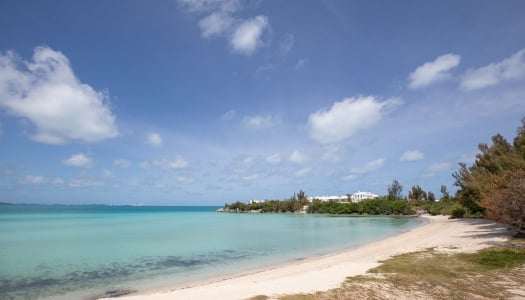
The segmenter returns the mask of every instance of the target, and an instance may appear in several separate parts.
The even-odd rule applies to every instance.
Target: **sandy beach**
[[[119,299],[134,300],[193,299],[244,299],[257,295],[265,295],[272,296],[295,293],[306,293],[326,290],[338,287],[349,276],[364,274],[370,269],[379,265],[379,261],[395,255],[430,248],[434,248],[439,251],[452,252],[471,252],[503,242],[511,236],[512,232],[506,226],[486,220],[474,219],[465,219],[451,220],[444,216],[421,216],[427,219],[428,223],[408,232],[386,239],[338,253],[291,263],[269,269],[247,274],[212,281],[175,289],[146,294],[137,294],[126,296]]]

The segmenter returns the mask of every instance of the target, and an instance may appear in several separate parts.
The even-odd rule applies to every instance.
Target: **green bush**
[[[465,208],[461,206],[458,205],[451,210],[450,214],[453,219],[459,218],[463,218],[465,216],[466,212]]]

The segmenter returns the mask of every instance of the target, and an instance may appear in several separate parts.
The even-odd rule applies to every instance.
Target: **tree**
[[[402,193],[403,187],[399,182],[397,179],[393,179],[392,184],[388,186],[388,199],[393,200],[402,199]]]
[[[511,224],[515,226],[520,236],[525,236],[525,170],[519,170],[517,171],[509,172],[501,179],[496,180],[495,185],[495,189],[484,199],[483,204],[486,208],[488,217],[503,223]]]
[[[427,194],[427,200],[431,202],[435,202],[436,200],[435,196],[433,192],[429,191]]]
[[[525,182],[525,117],[521,119],[521,124],[511,145],[500,133],[493,136],[491,145],[484,143],[479,144],[480,153],[476,154],[476,159],[472,166],[468,167],[465,163],[460,163],[459,170],[453,174],[455,185],[459,187],[456,196],[459,202],[471,212],[482,212],[489,218],[514,225],[520,233],[524,234],[525,213],[524,215],[525,205]]]
[[[447,189],[446,185],[441,185],[440,191],[442,195],[441,198],[441,200],[446,200],[450,199],[450,196],[447,190]]]
[[[410,191],[409,190],[408,197],[409,203],[411,203],[413,205],[417,205],[419,202],[427,199],[427,195],[425,191],[418,185],[414,186],[413,185]]]

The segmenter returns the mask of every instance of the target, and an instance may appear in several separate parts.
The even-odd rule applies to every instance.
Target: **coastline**
[[[268,269],[256,271],[247,274],[227,275],[217,279],[199,283],[190,284],[186,287],[154,292],[149,292],[124,296],[119,299],[134,300],[195,299],[244,299],[259,295],[275,296],[284,294],[303,293],[308,293],[336,288],[349,276],[361,275],[380,264],[380,261],[395,255],[430,248],[446,252],[473,252],[492,245],[503,242],[513,234],[505,225],[482,219],[461,219],[451,220],[444,216],[421,216],[428,222],[410,231],[382,240],[323,256],[291,262]]]

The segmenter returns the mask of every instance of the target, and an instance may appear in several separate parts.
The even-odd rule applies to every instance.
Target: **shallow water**
[[[75,298],[92,298],[113,290],[142,290],[168,285],[179,285],[187,282],[239,272],[327,253],[363,244],[409,230],[422,223],[418,218],[363,217],[291,214],[232,214],[215,212],[216,207],[49,206],[26,205],[0,206],[0,299]]]

